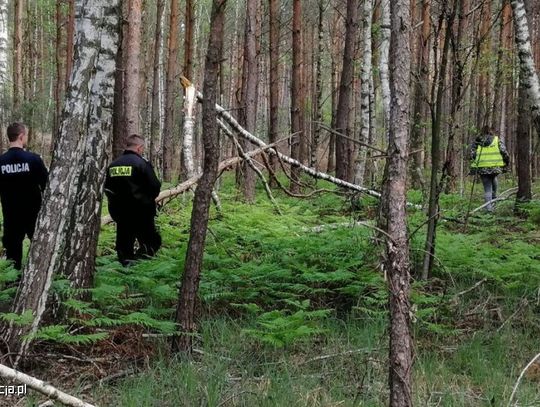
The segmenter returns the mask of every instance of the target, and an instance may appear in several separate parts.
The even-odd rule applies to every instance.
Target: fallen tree
[[[63,392],[52,386],[34,377],[25,374],[2,364],[0,364],[0,376],[6,379],[16,381],[21,383],[36,391],[37,391],[49,397],[50,399],[58,401],[67,406],[80,407],[95,407],[94,405],[87,403],[82,400]]]

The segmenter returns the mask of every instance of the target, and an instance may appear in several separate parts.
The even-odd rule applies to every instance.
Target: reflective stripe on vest
[[[473,162],[471,166],[474,168],[502,167],[505,165],[503,159],[499,146],[499,137],[495,137],[490,145],[485,147],[478,145],[476,151],[476,158]]]

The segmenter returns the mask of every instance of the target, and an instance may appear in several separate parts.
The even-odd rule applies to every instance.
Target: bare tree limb
[[[47,384],[43,381],[1,364],[0,365],[0,376],[10,380],[14,380],[24,384],[30,388],[43,394],[54,400],[56,400],[68,406],[79,407],[95,407],[94,405],[87,403],[82,400],[63,392],[52,386]]]

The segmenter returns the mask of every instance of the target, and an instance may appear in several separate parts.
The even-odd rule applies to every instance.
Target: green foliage
[[[89,345],[104,339],[109,335],[105,332],[82,334],[71,334],[68,330],[68,325],[49,325],[39,329],[33,337],[34,340],[41,340],[50,341],[62,344],[81,345]]]

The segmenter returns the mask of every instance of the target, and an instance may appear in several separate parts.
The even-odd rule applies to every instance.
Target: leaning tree
[[[15,366],[25,354],[47,308],[50,289],[54,275],[62,275],[70,279],[73,287],[82,288],[91,287],[95,263],[95,255],[100,224],[101,200],[111,134],[115,62],[118,43],[119,0],[78,0],[76,6],[76,39],[73,69],[62,115],[61,125],[55,143],[49,179],[44,195],[43,205],[38,218],[35,234],[30,249],[28,262],[23,271],[22,279],[13,306],[13,313],[32,315],[31,324],[21,326],[11,323],[3,326],[2,336],[11,353],[15,353]]]

